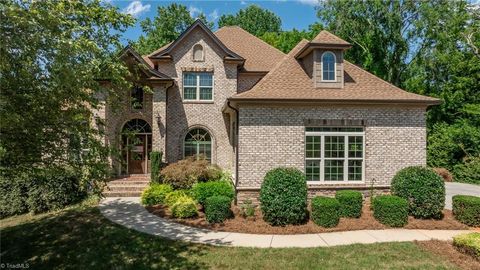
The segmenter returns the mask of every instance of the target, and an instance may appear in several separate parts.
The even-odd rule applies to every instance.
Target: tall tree
[[[256,5],[250,5],[244,9],[239,10],[236,14],[223,15],[219,18],[218,25],[219,27],[228,26],[232,26],[234,25],[239,26],[250,33],[258,37],[262,36],[267,32],[281,32],[281,19],[277,15],[270,11],[262,8]]]
[[[134,45],[135,49],[142,54],[148,54],[168,43],[173,41],[194,22],[197,18],[192,17],[186,6],[174,3],[164,7],[160,5],[157,9],[157,14],[153,20],[147,18],[140,23],[142,30],[144,33]],[[205,14],[201,13],[198,16],[205,24],[211,28],[213,27],[213,23],[207,21]]]
[[[289,31],[273,32],[268,32],[262,35],[261,39],[287,54],[292,49],[303,39],[311,40],[322,30],[323,26],[318,23],[310,25],[308,30],[304,30],[298,31],[300,30],[294,29]]]

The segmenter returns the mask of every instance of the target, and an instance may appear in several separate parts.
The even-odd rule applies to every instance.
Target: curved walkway
[[[325,233],[288,235],[269,235],[234,233],[232,232],[219,232],[182,225],[162,218],[149,213],[139,202],[139,198],[127,197],[114,197],[103,199],[99,206],[101,213],[110,220],[125,227],[149,234],[155,235],[174,240],[215,245],[233,246],[254,247],[266,248],[269,247],[319,247],[345,245],[360,243],[365,244],[372,243],[439,239],[440,240],[451,240],[453,236],[469,231],[451,230],[407,230],[403,229],[371,230],[352,231]]]
[[[446,191],[446,203],[445,208],[451,210],[452,208],[452,197],[455,195],[465,195],[480,196],[480,185],[476,185],[463,183],[451,182],[447,182],[445,183]]]

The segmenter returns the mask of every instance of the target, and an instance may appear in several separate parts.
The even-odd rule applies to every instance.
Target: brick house
[[[141,56],[128,46],[121,55],[128,61],[134,61],[144,66],[141,81],[114,111],[110,103],[95,113],[105,120],[105,142],[120,148],[125,145],[133,145],[130,150],[122,152],[124,162],[113,162],[118,174],[147,174],[150,169],[148,153],[153,150],[164,152],[164,162],[172,163],[191,155],[203,154],[213,163],[233,172],[238,200],[256,198],[266,171],[279,166],[295,167],[306,173],[310,194],[329,193],[340,188],[353,188],[366,191],[373,187],[380,190],[388,189],[391,178],[401,168],[413,165],[426,165],[426,138],[425,113],[428,106],[438,104],[440,100],[407,92],[344,60],[343,53],[353,45],[323,30],[311,41],[303,40],[289,53],[285,54],[238,27],[224,27],[213,33],[199,19],[173,42],[146,56]],[[119,135],[126,131],[135,131],[134,139]],[[148,84],[153,92],[143,91],[141,84]]]

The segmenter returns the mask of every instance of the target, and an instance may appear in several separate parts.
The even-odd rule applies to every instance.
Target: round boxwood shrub
[[[341,190],[336,192],[335,197],[341,205],[341,217],[347,217],[358,218],[361,216],[362,212],[363,197],[362,193],[358,191],[348,190]]]
[[[400,197],[391,195],[385,195],[381,196],[374,197],[372,207],[374,213],[374,217],[381,223],[393,227],[401,227],[405,226],[408,222],[408,202],[404,199]]]
[[[172,187],[171,186],[167,184],[163,184],[151,183],[142,193],[141,197],[141,201],[143,205],[147,205],[147,206],[160,204],[164,204],[165,198],[167,194],[173,191]]]
[[[176,190],[167,194],[165,198],[164,202],[168,207],[172,207],[178,200],[180,198],[185,197],[189,197],[188,193],[184,190]]]
[[[210,223],[220,223],[229,218],[233,216],[231,209],[231,198],[224,196],[214,196],[207,198],[205,206],[205,212],[206,220]]]
[[[452,208],[454,217],[459,221],[467,225],[472,226],[480,226],[480,197],[464,195],[455,195],[452,199],[453,203]]]
[[[298,224],[304,222],[307,217],[307,188],[305,176],[302,172],[297,169],[291,168],[276,168],[267,173],[261,186],[260,195],[261,210],[262,210],[264,220],[272,225],[277,225]]]
[[[319,196],[314,198],[313,198],[311,202],[312,214],[311,214],[313,222],[318,225],[325,227],[334,227],[338,225],[340,217],[341,205],[338,200],[334,198],[324,197]]]
[[[180,197],[175,204],[174,203],[171,209],[171,211],[173,216],[179,218],[188,218],[193,217],[198,215],[198,212],[196,203],[192,198],[188,197]]]
[[[445,204],[445,185],[443,179],[432,170],[424,167],[416,166],[405,168],[399,171],[394,177],[391,184],[392,194],[403,198],[407,200],[409,205],[409,213],[416,218],[442,218],[443,214],[442,214]]]
[[[230,198],[231,201],[233,201],[235,195],[234,190],[232,184],[226,181],[213,181],[209,182],[204,182],[195,184],[192,189],[192,193],[195,199],[204,207],[207,199],[208,198],[214,196],[224,196]]]

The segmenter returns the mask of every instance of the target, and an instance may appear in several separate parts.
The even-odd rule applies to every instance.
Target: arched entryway
[[[124,166],[122,166],[122,174],[146,174],[150,172],[150,155],[152,148],[152,130],[150,125],[145,120],[139,119],[133,119],[124,124],[122,131],[122,146],[124,162]]]

